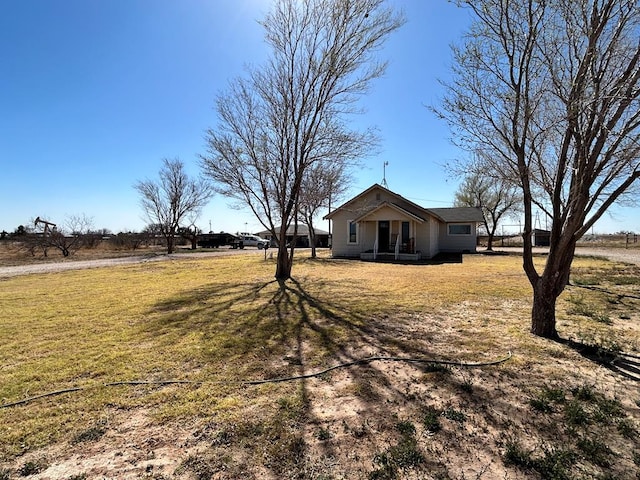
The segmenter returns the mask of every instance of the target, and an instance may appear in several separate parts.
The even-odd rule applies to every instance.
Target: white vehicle
[[[258,236],[253,234],[243,232],[237,234],[239,242],[241,242],[242,248],[249,246],[254,246],[260,249],[268,249],[270,245],[269,241]]]

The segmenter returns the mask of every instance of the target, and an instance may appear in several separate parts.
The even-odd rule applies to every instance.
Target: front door
[[[378,252],[387,252],[389,249],[390,227],[390,221],[378,221]]]

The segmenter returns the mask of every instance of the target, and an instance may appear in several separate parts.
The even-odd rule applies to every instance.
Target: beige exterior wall
[[[349,243],[348,221],[356,218],[353,215],[349,216],[342,214],[335,217],[332,221],[332,251],[335,256],[358,257],[361,251],[364,251],[360,245],[361,239],[361,231],[358,232],[358,241],[355,245]]]
[[[472,253],[476,251],[477,233],[476,228],[476,224],[461,223],[457,225],[471,225],[470,235],[449,235],[448,224],[440,224],[439,237],[440,251],[445,252],[453,251],[458,252],[463,252],[467,251]]]
[[[416,222],[415,223],[415,234],[410,234],[411,237],[414,237],[415,241],[415,252],[421,252],[421,258],[425,259],[430,258],[431,240],[429,233],[431,226],[431,219],[426,219],[428,220],[421,224]]]
[[[430,230],[430,237],[431,243],[429,253],[430,251],[430,258],[434,257],[438,252],[438,242],[440,229],[444,228],[444,224],[434,219],[431,220],[432,224],[432,228]]]

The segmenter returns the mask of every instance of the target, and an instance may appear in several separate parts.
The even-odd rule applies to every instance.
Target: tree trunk
[[[286,222],[283,221],[279,231],[278,242],[278,248],[277,263],[275,277],[280,282],[287,280],[291,278],[292,262],[292,254],[290,257],[287,247],[287,235],[286,237],[287,227]],[[294,232],[291,249],[293,253],[294,245],[296,241],[296,232]]]
[[[308,227],[308,235],[309,245],[311,248],[311,258],[316,258],[317,255],[316,250],[316,240],[315,229],[310,221],[307,223]]]
[[[167,252],[168,254],[172,254],[174,251],[174,238],[170,235],[166,237],[167,245]]]
[[[286,243],[281,241],[278,247],[277,264],[275,278],[280,281],[288,280],[291,276],[291,268],[292,266],[287,248]]]
[[[497,219],[494,218],[493,221],[492,226],[490,229],[485,221],[485,228],[487,229],[488,237],[487,243],[488,243],[487,247],[487,251],[493,251],[493,240],[494,240],[497,229]]]
[[[488,235],[487,246],[487,251],[493,251],[493,241],[494,235],[493,233],[489,233]]]
[[[540,277],[537,283],[534,285],[532,315],[531,332],[535,335],[550,339],[558,339],[559,337],[556,328],[556,320],[555,313],[557,297],[560,295],[555,293],[555,289],[553,285],[543,277]]]
[[[533,287],[533,299],[531,332],[538,336],[551,339],[559,339],[556,329],[556,322],[555,311],[557,299],[564,290],[569,281],[572,261],[575,253],[575,241],[573,233],[564,232],[564,236],[569,236],[569,241],[559,238],[552,242],[544,272],[536,280],[531,282]]]

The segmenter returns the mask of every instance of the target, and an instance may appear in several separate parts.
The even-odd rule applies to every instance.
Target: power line
[[[409,197],[405,196],[405,198],[406,198],[413,201],[428,202],[433,203],[437,203],[450,205],[454,202],[450,201],[444,201],[440,200],[426,199],[414,197]]]

